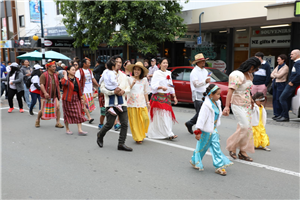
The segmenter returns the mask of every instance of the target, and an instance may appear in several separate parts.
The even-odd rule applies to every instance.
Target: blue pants
[[[232,164],[232,163],[222,152],[220,146],[219,139],[219,135],[216,130],[212,133],[210,133],[202,131],[201,138],[197,143],[197,144],[196,148],[191,159],[191,164],[196,167],[200,169],[198,170],[203,170],[204,168],[203,167],[202,160],[208,149],[209,148],[212,155],[213,163],[213,164],[216,169],[219,168],[223,168]]]
[[[280,96],[279,100],[282,107],[282,111],[280,115],[282,117],[289,118],[289,113],[288,113],[290,109],[291,105],[291,100],[295,93],[295,91],[298,86],[299,85],[295,85],[291,86],[287,84],[284,89],[281,95]]]
[[[110,95],[109,98],[109,106],[115,106],[115,96],[117,95]],[[122,96],[118,96],[117,94],[118,105],[122,105],[123,104],[123,100]]]
[[[279,99],[286,85],[286,83],[284,82],[277,83],[273,82],[272,86],[273,90],[273,112],[275,116],[280,116],[282,112],[282,107],[280,103]]]
[[[31,97],[32,101],[30,107],[30,111],[32,111],[34,106],[35,106],[37,100],[38,98],[39,104],[39,111],[41,109],[40,94],[38,94],[30,92]]]
[[[2,97],[3,93],[5,90],[5,84],[1,82],[0,83],[0,99]]]
[[[29,89],[28,90],[25,83],[24,86],[24,99],[26,103],[28,106],[29,108],[31,103],[30,101],[29,94],[30,94]]]

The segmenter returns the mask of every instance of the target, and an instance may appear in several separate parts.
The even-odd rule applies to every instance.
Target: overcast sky
[[[273,4],[274,1],[270,0],[233,0],[227,1],[229,0],[191,0],[186,4],[185,5],[184,0],[181,0],[181,4],[183,7],[183,11],[187,10],[198,9],[202,8],[218,6],[223,5],[238,3],[243,2],[248,2],[255,1],[266,2],[266,4]],[[291,0],[276,0],[277,3],[284,2],[291,2]]]

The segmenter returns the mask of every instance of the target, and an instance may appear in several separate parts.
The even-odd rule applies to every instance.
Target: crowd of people
[[[34,127],[40,127],[40,120],[56,119],[55,128],[66,128],[66,134],[73,135],[69,124],[77,124],[79,135],[84,136],[88,133],[82,130],[82,123],[87,121],[91,124],[94,120],[90,115],[96,108],[94,100],[98,92],[100,112],[99,126],[100,130],[97,134],[97,144],[102,149],[104,145],[104,138],[107,132],[114,126],[120,130],[117,150],[132,151],[125,143],[129,123],[133,139],[138,144],[142,144],[145,138],[175,140],[178,136],[173,132],[172,127],[176,120],[171,101],[172,96],[175,104],[177,104],[176,89],[173,84],[171,72],[167,70],[169,63],[167,58],[163,58],[158,61],[159,68],[154,58],[149,61],[132,63],[128,60],[123,63],[122,56],[116,55],[109,59],[105,65],[98,60],[93,72],[90,68],[91,62],[89,58],[85,58],[81,61],[76,58],[70,62],[68,67],[54,61],[49,60],[45,67],[46,71],[37,63],[31,68],[27,60],[23,61],[21,69],[16,62],[8,64],[9,69],[1,69],[1,95],[5,90],[9,105],[9,114],[14,110],[13,99],[16,94],[19,107],[19,112],[24,113],[22,97],[29,108],[30,115],[34,115],[33,108],[39,100],[39,110]],[[251,162],[252,158],[246,152],[255,153],[255,147],[270,151],[268,147],[270,143],[265,127],[267,115],[264,106],[266,101],[267,86],[272,78],[274,115],[273,119],[280,121],[288,121],[289,102],[296,89],[300,84],[300,50],[292,50],[291,59],[295,62],[286,85],[289,68],[286,64],[287,56],[283,54],[277,57],[278,65],[271,74],[270,66],[263,60],[264,55],[260,52],[242,63],[238,69],[230,73],[229,77],[228,90],[225,108],[222,111],[220,99],[220,88],[216,85],[211,83],[210,75],[204,67],[207,59],[202,53],[196,55],[193,62],[195,66],[190,75],[190,83],[196,114],[185,125],[190,133],[195,135],[197,141],[196,148],[189,163],[196,169],[203,170],[202,160],[209,147],[212,156],[215,172],[223,176],[227,174],[225,167],[233,164],[221,151],[217,127],[221,125],[221,115],[228,116],[231,109],[237,122],[237,129],[227,140],[226,148],[233,159],[239,159]],[[64,126],[60,122],[60,103],[62,103]],[[195,124],[195,131],[192,130]]]

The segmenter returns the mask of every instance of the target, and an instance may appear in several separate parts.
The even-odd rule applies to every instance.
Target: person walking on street
[[[116,71],[118,75],[118,80],[119,88],[114,91],[110,91],[105,88],[105,82],[102,82],[101,87],[101,91],[104,95],[105,97],[106,117],[107,121],[106,123],[97,134],[97,143],[100,148],[104,147],[103,146],[103,139],[106,134],[113,126],[115,122],[115,120],[117,116],[113,115],[106,111],[110,108],[109,103],[109,95],[115,94],[116,95],[122,96],[123,100],[124,104],[123,102],[122,108],[123,112],[121,112],[117,109],[114,106],[115,111],[119,117],[121,124],[121,129],[119,137],[119,140],[117,148],[118,150],[131,151],[133,149],[125,145],[126,135],[127,137],[128,122],[127,103],[125,99],[125,97],[130,91],[130,87],[128,83],[128,79],[126,75],[122,72],[121,73],[120,69],[122,65],[122,59],[121,57],[117,55],[112,57],[111,60],[115,63],[116,67]]]
[[[202,165],[202,160],[208,149],[209,148],[212,155],[214,168],[216,168],[215,173],[225,176],[227,173],[224,168],[233,164],[222,152],[220,146],[220,140],[217,128],[221,123],[221,119],[222,111],[220,99],[220,89],[217,85],[211,84],[206,88],[206,92],[203,93],[203,100],[204,102],[199,114],[196,125],[197,130],[195,132],[195,138],[198,140],[196,148],[190,161],[190,164],[196,169],[200,171],[204,170],[203,163]]]
[[[132,64],[127,67],[130,72],[134,75],[129,78],[130,89],[131,88],[130,92],[127,96],[128,115],[129,121],[130,126],[133,139],[135,140],[137,144],[142,144],[148,130],[149,122],[148,109],[150,109],[150,103],[148,97],[148,93],[150,89],[149,84],[146,77],[148,70],[143,66],[142,62],[137,62],[136,64]]]
[[[94,102],[93,95],[93,84],[99,87],[99,85],[95,79],[91,70],[90,69],[90,64],[91,66],[90,59],[86,58],[85,57],[82,61],[82,65],[83,67],[76,71],[75,76],[80,80],[80,84],[82,88],[83,96],[85,103],[83,106],[84,111],[88,117],[89,123],[92,123],[94,120],[90,115],[91,112],[96,109]]]
[[[298,49],[296,49],[292,51],[290,57],[292,58],[290,59],[294,61],[294,64],[292,68],[291,73],[289,77],[289,82],[285,87],[279,99],[280,103],[282,107],[282,111],[280,115],[281,116],[276,119],[277,122],[288,122],[289,120],[289,113],[288,113],[291,106],[291,99],[294,95],[297,88],[300,84],[300,50]]]
[[[201,52],[200,54],[195,55],[195,59],[192,63],[192,64],[196,64],[190,75],[190,85],[192,93],[192,98],[196,112],[196,114],[187,122],[185,124],[189,133],[193,134],[192,126],[196,124],[203,101],[202,102],[203,94],[206,90],[207,87],[210,82],[210,77],[208,76],[208,72],[205,68],[205,61],[209,58],[204,58],[204,56]]]
[[[41,100],[41,109],[38,114],[37,119],[35,123],[35,127],[40,127],[40,120],[48,120],[57,118],[56,119],[56,123],[55,127],[60,128],[64,128],[64,127],[60,122],[60,107],[59,103],[60,97],[60,93],[59,82],[57,74],[55,73],[56,67],[55,61],[46,64],[46,67],[47,71],[43,73],[40,77],[40,82],[41,94],[40,92]]]
[[[29,95],[30,95],[29,89],[26,87],[26,83],[27,81],[31,76],[32,70],[30,66],[29,67],[29,62],[28,60],[24,60],[23,62],[22,60],[22,65],[21,72],[23,73],[24,81],[23,79],[24,83],[24,99],[28,107],[29,108],[30,108],[31,102]]]
[[[259,92],[255,93],[252,98],[255,103],[253,108],[252,115],[252,126],[253,132],[254,144],[255,148],[262,149],[267,151],[271,151],[270,150],[267,146],[271,145],[270,144],[268,135],[266,133],[265,124],[266,126],[267,113],[263,105],[261,104],[265,101],[265,97],[263,93]]]
[[[252,110],[254,102],[252,99],[250,91],[251,89],[253,77],[252,74],[257,71],[261,63],[259,59],[255,57],[252,57],[242,63],[240,67],[229,75],[229,83],[227,96],[226,101],[226,106],[223,111],[223,116],[229,116],[230,111],[229,107],[231,103],[231,108],[233,113],[235,117],[238,121],[237,128],[236,132],[231,135],[227,140],[226,148],[233,159],[237,159],[236,153],[236,149],[241,149],[238,155],[239,159],[252,162],[254,160],[248,156],[246,152],[255,153],[254,146],[253,133],[252,129],[251,118]]]
[[[40,92],[40,77],[43,72],[42,73],[43,66],[42,68],[39,64],[35,64],[37,65],[34,65],[34,69],[31,75],[31,82],[30,89],[29,89],[32,101],[30,106],[29,113],[30,115],[34,115],[33,111],[33,107],[35,106],[37,99],[39,102],[39,110],[41,109]]]
[[[271,75],[270,65],[264,60],[263,61],[264,54],[261,52],[257,52],[255,55],[255,57],[259,59],[261,63],[261,65],[258,70],[259,71],[254,72],[253,83],[253,85],[251,89],[251,93],[254,94],[258,92],[262,92],[265,96],[266,99],[263,104],[264,106],[267,100],[267,87],[269,84],[271,79],[270,75]]]
[[[11,66],[11,70],[8,75],[8,76],[5,77],[0,79],[2,81],[6,81],[7,83],[8,99],[9,107],[8,113],[10,113],[12,112],[14,108],[13,103],[13,99],[16,94],[19,107],[19,112],[22,113],[24,112],[23,107],[22,97],[24,96],[24,87],[23,74],[20,70],[18,64],[15,62],[10,65]]]
[[[87,121],[82,112],[82,105],[80,104],[84,103],[84,101],[83,97],[80,83],[78,78],[75,77],[76,69],[74,66],[68,66],[67,71],[63,71],[64,77],[61,81],[63,89],[63,95],[62,100],[64,116],[64,121],[66,128],[66,134],[71,135],[74,133],[69,129],[69,124],[77,124],[78,128],[78,135],[81,136],[86,136],[88,132],[84,132],[82,129],[82,123],[86,121]]]
[[[161,69],[156,71],[153,76],[151,83],[151,87],[153,95],[152,95],[150,103],[150,115],[151,119],[147,134],[148,138],[159,139],[168,139],[172,140],[177,138],[178,136],[174,134],[172,130],[172,126],[173,122],[176,122],[175,114],[174,114],[171,103],[171,95],[173,96],[175,105],[178,103],[175,92],[171,77],[171,72],[167,70],[168,66],[168,59],[163,57],[160,62]]]
[[[3,62],[2,60],[1,65],[0,78],[4,78],[6,77],[8,72],[7,72],[5,64],[4,60]],[[7,97],[7,86],[6,88],[7,82],[5,81],[1,81],[1,97],[3,94],[5,90],[5,97]]]
[[[277,59],[278,65],[273,71],[271,74],[271,78],[273,79],[272,87],[273,91],[273,109],[274,117],[273,115],[272,119],[275,120],[281,115],[282,111],[282,107],[279,101],[279,99],[286,85],[287,78],[289,73],[289,68],[286,64],[287,56],[284,54],[280,54]]]

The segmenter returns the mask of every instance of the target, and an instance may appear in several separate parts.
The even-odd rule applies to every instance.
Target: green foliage
[[[176,36],[183,36],[186,32],[186,25],[183,24],[183,19],[177,15],[182,9],[177,0],[169,1],[106,1],[60,1],[62,10],[61,11],[64,16],[63,22],[67,29],[68,33],[74,37],[75,41],[74,46],[79,47],[85,44],[89,44],[91,48],[95,50],[100,43],[106,43],[110,46],[121,46],[127,43],[133,46],[141,53],[156,53],[158,44],[167,41],[173,41]],[[116,32],[115,28],[117,24],[121,26],[120,31]]]

